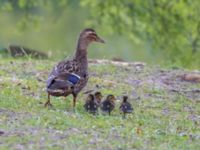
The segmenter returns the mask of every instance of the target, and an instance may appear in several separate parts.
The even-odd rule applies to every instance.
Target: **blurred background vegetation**
[[[127,0],[123,1],[119,0],[99,0],[95,1],[89,0],[29,0],[0,0],[0,48],[8,47],[8,45],[13,44],[22,45],[31,48],[41,50],[50,54],[52,59],[59,59],[73,55],[78,34],[84,27],[91,27],[95,29],[100,36],[106,40],[106,45],[92,44],[90,50],[89,57],[94,58],[107,58],[105,59],[120,58],[129,61],[142,61],[154,64],[170,64],[175,66],[179,66],[191,68],[198,68],[200,65],[200,5],[200,1],[190,0],[175,0],[171,1],[167,0]]]

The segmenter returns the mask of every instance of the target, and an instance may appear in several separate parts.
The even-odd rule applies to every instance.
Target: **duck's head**
[[[94,94],[96,99],[101,100],[102,99],[102,95],[101,92],[95,92],[95,94]]]
[[[85,40],[90,43],[92,42],[96,42],[105,43],[105,41],[98,36],[95,30],[90,28],[87,28],[83,30],[80,34],[80,38]]]
[[[127,102],[128,96],[124,95],[126,96],[123,96],[123,102]]]
[[[94,95],[93,94],[89,94],[87,98],[88,101],[93,101],[94,99]]]
[[[114,95],[110,94],[107,96],[107,100],[111,101],[115,101],[116,99]]]

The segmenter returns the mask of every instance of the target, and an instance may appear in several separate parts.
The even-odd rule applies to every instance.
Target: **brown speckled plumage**
[[[79,37],[75,55],[72,59],[59,62],[53,69],[48,78],[47,83],[47,87],[48,99],[44,106],[46,106],[50,105],[51,107],[50,99],[50,95],[55,96],[63,96],[65,97],[71,94],[73,95],[73,107],[75,107],[76,102],[76,98],[78,94],[86,85],[89,77],[88,74],[88,66],[87,53],[87,49],[89,44],[94,41],[104,43],[104,41],[100,38],[98,36],[94,30],[92,29],[86,29],[81,32]],[[80,78],[76,84],[71,84],[73,83],[69,82],[69,78],[68,78],[72,73],[80,77]]]
[[[112,110],[115,108],[115,96],[111,94],[110,95],[109,94],[103,102],[102,102],[101,106],[101,110],[105,112],[108,112],[110,116]]]
[[[99,107],[101,104],[101,100],[103,96],[102,97],[102,93],[97,91],[96,93],[95,91],[94,97],[95,95],[95,100],[97,103]]]
[[[95,99],[95,96],[93,94],[89,94],[84,105],[85,110],[90,113],[95,114],[98,112],[98,104]]]
[[[123,100],[119,108],[122,113],[123,113],[125,119],[125,115],[128,113],[132,113],[133,112],[133,108],[131,104],[131,103],[128,102],[128,96],[123,96]]]

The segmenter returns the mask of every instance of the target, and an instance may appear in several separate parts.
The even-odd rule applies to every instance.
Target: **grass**
[[[7,59],[0,59],[0,66],[0,130],[2,133],[0,136],[0,149],[90,149],[171,149],[198,149],[200,145],[199,141],[200,139],[200,94],[195,93],[195,97],[191,98],[192,93],[186,94],[170,92],[168,87],[159,80],[163,75],[159,67],[155,67],[146,66],[139,68],[133,65],[125,66],[120,66],[109,64],[99,64],[94,63],[90,64],[90,78],[87,86],[84,91],[91,89],[100,90],[105,95],[111,93],[116,95],[117,99],[121,99],[121,95],[128,94],[133,105],[134,109],[134,113],[129,115],[124,120],[118,110],[120,102],[121,101],[117,100],[116,107],[111,116],[101,114],[97,116],[90,115],[84,111],[83,106],[86,95],[80,93],[75,114],[72,110],[72,97],[67,97],[66,101],[62,98],[52,98],[53,108],[44,108],[43,105],[46,100],[45,81],[52,67],[56,62],[48,60],[15,59],[17,60]],[[167,79],[173,79],[170,83],[170,88],[189,89],[199,88],[200,84],[189,83],[181,81],[173,74],[182,74],[187,71],[181,70],[174,70],[166,69]]]

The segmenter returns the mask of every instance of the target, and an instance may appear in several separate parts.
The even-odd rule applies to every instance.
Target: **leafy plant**
[[[199,54],[200,32],[200,11],[199,7],[200,3],[199,1],[185,0],[174,1],[160,0],[156,0],[142,1],[138,0],[118,1],[113,0],[103,1],[95,1],[85,0],[81,2],[82,6],[89,8],[90,12],[91,18],[88,24],[96,26],[99,26],[110,33],[117,32],[120,34],[126,35],[130,39],[137,42],[143,42],[143,41],[153,49],[159,51],[166,56],[166,59],[169,59],[173,62],[180,62],[184,65],[193,61],[195,55]]]

